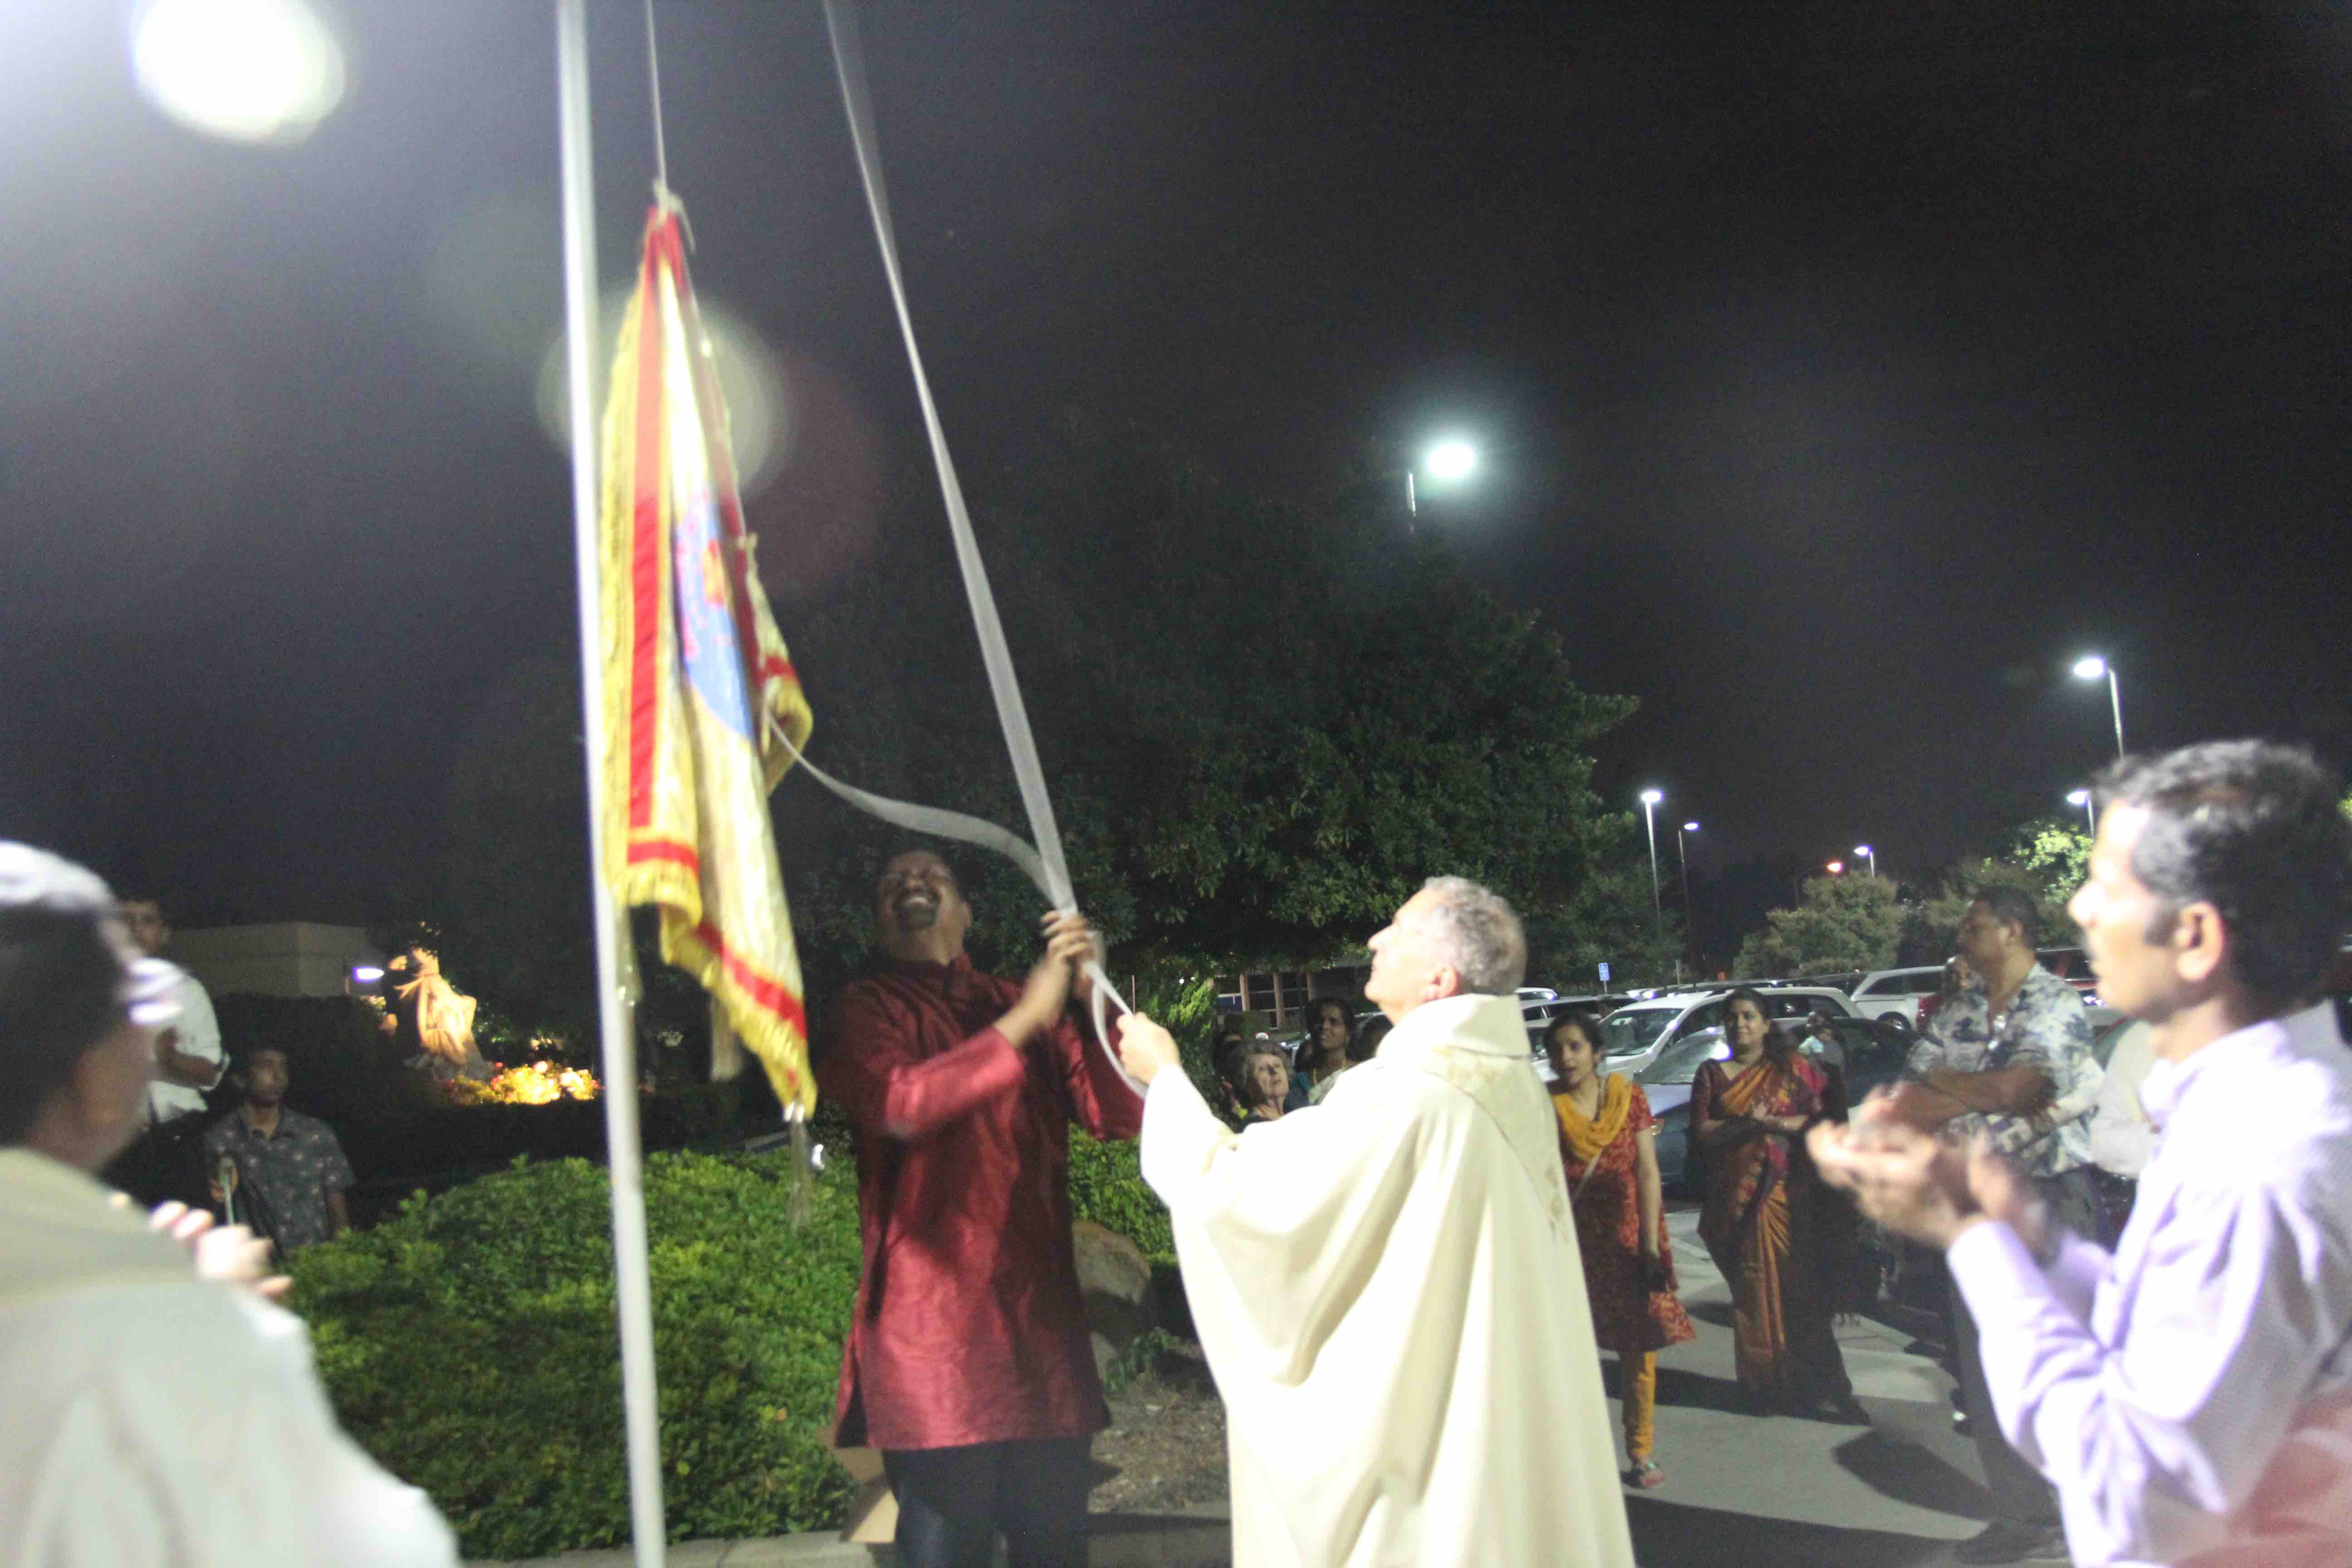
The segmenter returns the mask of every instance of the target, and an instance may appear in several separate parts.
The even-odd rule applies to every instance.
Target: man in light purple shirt
[[[1811,1140],[1817,1163],[1880,1224],[1941,1247],[1980,1330],[1984,1370],[2004,1436],[2058,1488],[2072,1558],[2082,1568],[2311,1568],[2352,1563],[2352,1058],[2317,988],[2338,943],[2352,883],[2352,826],[2337,810],[2338,785],[2301,752],[2256,742],[2215,742],[2119,763],[2102,780],[2100,826],[2085,883],[2070,904],[2108,1003],[2152,1026],[2157,1060],[2140,1092],[2160,1138],[2115,1256],[2053,1226],[2027,1184],[1990,1148],[1965,1151],[1862,1112],[1851,1129],[1820,1129]]]

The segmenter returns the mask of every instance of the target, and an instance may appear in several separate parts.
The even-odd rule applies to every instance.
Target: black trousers
[[[201,1167],[206,1118],[201,1113],[186,1113],[164,1122],[151,1125],[100,1173],[101,1180],[131,1196],[147,1208],[171,1199],[203,1207],[211,1207]]]
[[[990,1568],[996,1533],[1004,1534],[1011,1568],[1086,1568],[1086,1524],[1091,1438],[1082,1437],[997,1443],[934,1449],[885,1451],[885,1468],[899,1507],[894,1552],[900,1568]]]
[[[1951,1292],[1960,1382],[1971,1434],[1986,1475],[1993,1519],[2050,1528],[2061,1522],[2056,1494],[2041,1474],[2011,1447],[2001,1434],[1983,1372],[1978,1330],[1956,1282]],[[2079,1168],[2051,1178],[2036,1180],[2032,1185],[2049,1206],[2053,1224],[2089,1239],[2098,1235],[2097,1198],[2088,1168]]]

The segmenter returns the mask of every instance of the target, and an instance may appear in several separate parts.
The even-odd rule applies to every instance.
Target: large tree
[[[1440,544],[1407,537],[1401,519],[1286,506],[1232,489],[1150,436],[1070,419],[1017,464],[975,482],[982,539],[1082,903],[1114,942],[1118,966],[1163,973],[1326,962],[1349,954],[1428,873],[1456,872],[1489,881],[1528,912],[1541,963],[1610,958],[1656,973],[1675,939],[1656,937],[1629,816],[1603,813],[1590,784],[1591,747],[1633,704],[1582,691],[1553,637],[1471,584]],[[886,514],[855,570],[820,587],[801,581],[788,519],[764,522],[760,563],[818,718],[811,757],[864,787],[1025,826],[934,497]],[[471,966],[487,999],[510,1005],[585,976],[576,685],[550,664],[504,685],[487,700],[453,783],[449,933],[482,954]],[[811,988],[823,991],[861,960],[868,938],[873,867],[903,836],[847,809],[804,778],[788,777],[772,804]],[[981,914],[972,944],[982,961],[1014,964],[1029,949],[1040,897],[994,856],[954,855]]]
[[[1806,882],[1798,907],[1770,911],[1766,930],[1751,934],[1739,950],[1734,972],[1742,978],[1781,977],[1833,969],[1874,970],[1894,964],[1905,917],[1894,879],[1871,877],[1823,876]]]

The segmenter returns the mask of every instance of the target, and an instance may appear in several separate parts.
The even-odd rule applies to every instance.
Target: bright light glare
[[[1832,860],[1827,863],[1826,869],[1832,875],[1842,874],[1845,864],[1841,860]]]
[[[1426,470],[1431,477],[1442,480],[1459,479],[1468,475],[1475,466],[1475,450],[1465,442],[1451,440],[1438,444],[1430,450],[1425,460]]]
[[[1662,802],[1664,798],[1662,792],[1654,789],[1642,791],[1638,799],[1646,805],[1654,805]]]
[[[1696,832],[1700,830],[1700,824],[1695,820],[1682,825],[1685,832]]]
[[[302,0],[147,0],[133,23],[133,72],[142,89],[165,114],[203,133],[237,142],[299,142],[337,105],[346,85],[342,52],[331,33]]]
[[[2077,806],[2087,805],[2091,798],[2090,793],[2084,789],[2078,789],[2069,793],[2065,798],[2068,804]]]
[[[1853,851],[1857,856],[1869,857],[1873,854],[1872,847],[1867,845],[1858,845]]]
[[[383,980],[384,972],[381,967],[371,965],[359,965],[352,969],[352,978],[356,982],[363,984],[372,984]]]
[[[2088,656],[2074,663],[2072,672],[2076,679],[2093,680],[2104,677],[2107,672],[2107,667],[2100,656]]]

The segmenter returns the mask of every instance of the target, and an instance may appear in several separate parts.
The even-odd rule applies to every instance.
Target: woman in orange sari
[[[1692,1084],[1691,1141],[1706,1173],[1699,1235],[1734,1292],[1736,1370],[1742,1394],[1757,1408],[1864,1424],[1834,1338],[1827,1204],[1836,1197],[1818,1182],[1801,1149],[1802,1133],[1824,1113],[1828,1083],[1819,1069],[1798,1055],[1794,1042],[1769,1025],[1759,994],[1743,986],[1727,999],[1725,1026],[1731,1059],[1705,1063]]]
[[[1547,1034],[1546,1049],[1553,1073],[1552,1098],[1562,1137],[1562,1154],[1596,1342],[1617,1355],[1621,1375],[1623,1421],[1632,1484],[1647,1489],[1662,1484],[1664,1473],[1653,1458],[1656,1352],[1694,1339],[1695,1331],[1677,1297],[1654,1144],[1654,1121],[1645,1096],[1628,1076],[1600,1074],[1596,1020],[1589,1014],[1572,1013],[1556,1019]]]

